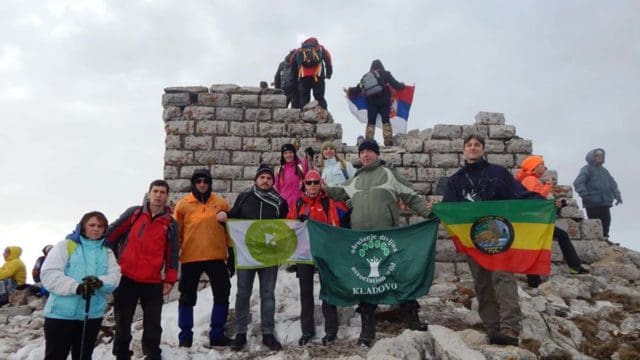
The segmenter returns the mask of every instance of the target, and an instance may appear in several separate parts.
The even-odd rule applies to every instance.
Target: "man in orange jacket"
[[[224,326],[228,317],[230,286],[230,277],[234,274],[233,254],[230,241],[227,235],[223,224],[226,220],[226,213],[229,209],[228,202],[218,195],[212,192],[212,176],[208,169],[204,168],[195,170],[191,178],[192,191],[177,203],[174,214],[179,230],[181,274],[179,285],[180,297],[179,301],[178,324],[180,328],[179,337],[179,347],[191,347],[193,339],[193,308],[196,304],[198,283],[203,272],[207,274],[213,294],[213,305],[210,323],[209,340],[211,346],[227,346],[231,340],[224,335]]]

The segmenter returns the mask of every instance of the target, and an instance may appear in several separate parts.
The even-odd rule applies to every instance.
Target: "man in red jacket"
[[[113,353],[118,360],[130,359],[133,354],[129,349],[131,338],[131,323],[139,299],[143,312],[143,325],[142,348],[147,360],[161,360],[160,340],[162,331],[161,322],[161,313],[163,302],[163,296],[169,294],[177,278],[178,260],[179,253],[178,248],[177,225],[172,216],[172,209],[168,206],[169,184],[163,180],[155,180],[150,185],[145,203],[141,206],[135,206],[126,210],[117,221],[110,225],[106,233],[106,239],[117,255],[122,275],[120,283],[114,294],[114,308],[116,324]]]
[[[310,100],[312,89],[314,98],[322,108],[327,109],[327,103],[325,97],[325,79],[330,79],[333,72],[331,53],[322,45],[318,41],[315,37],[311,37],[302,42],[301,46],[290,58],[291,68],[297,72],[299,99],[299,106],[301,110]]]
[[[309,219],[335,226],[339,226],[339,218],[335,202],[322,188],[322,178],[318,170],[310,170],[304,177],[304,193],[290,208],[287,218],[305,221]],[[300,346],[307,345],[315,335],[313,284],[314,265],[298,264],[296,270],[300,288],[301,316],[301,325],[302,335],[298,342]],[[337,306],[324,302],[322,302],[322,310],[325,320],[325,335],[322,339],[324,346],[335,342],[338,328]]]

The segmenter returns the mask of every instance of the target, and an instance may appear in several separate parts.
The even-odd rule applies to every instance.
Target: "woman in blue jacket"
[[[45,321],[44,325],[45,339],[45,359],[66,359],[71,350],[72,359],[80,359],[81,353],[83,359],[91,359],[93,349],[106,307],[106,298],[117,286],[121,276],[119,267],[113,253],[104,243],[104,233],[108,225],[107,219],[102,213],[95,211],[84,215],[73,233],[52,248],[41,269],[41,278],[43,285],[49,290],[50,295],[44,309]],[[89,313],[85,313],[86,301],[90,301]],[[84,348],[81,352],[81,346],[84,331]],[[85,329],[85,314],[87,317]]]

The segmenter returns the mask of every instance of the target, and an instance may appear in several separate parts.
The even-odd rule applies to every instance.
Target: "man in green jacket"
[[[402,200],[408,207],[420,216],[426,217],[430,214],[431,206],[417,194],[410,183],[394,169],[385,166],[385,162],[379,158],[379,147],[375,140],[366,139],[358,147],[359,157],[363,166],[357,171],[354,177],[341,187],[328,187],[327,190],[331,197],[340,201],[350,201],[352,206],[351,223],[352,229],[361,230],[390,228],[399,226],[399,219],[398,198]],[[361,316],[362,326],[358,344],[370,347],[375,337],[375,304],[360,303],[359,308]],[[419,304],[414,300],[401,303],[407,325],[410,329],[424,331],[428,330],[428,324],[421,322],[418,315]]]

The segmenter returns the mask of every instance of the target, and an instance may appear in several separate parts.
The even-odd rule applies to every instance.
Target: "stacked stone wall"
[[[348,146],[342,142],[342,126],[333,121],[331,114],[313,102],[301,110],[285,108],[286,99],[280,90],[232,85],[213,85],[208,88],[203,86],[166,88],[162,100],[166,137],[164,176],[172,188],[171,202],[175,201],[190,191],[190,176],[196,168],[209,167],[213,176],[213,191],[221,194],[232,205],[238,193],[251,187],[258,164],[266,163],[276,167],[280,160],[280,147],[285,143],[294,143],[301,149],[311,146],[318,152],[321,142],[330,140],[335,143],[338,153],[358,167],[359,163],[356,146]],[[464,125],[442,124],[420,131],[416,130],[394,136],[394,146],[381,148],[381,158],[396,167],[415,187],[418,192],[428,200],[438,200],[436,186],[438,179],[452,175],[463,163],[461,151],[464,137],[472,133],[481,133],[486,139],[486,155],[489,162],[504,166],[515,172],[519,163],[534,151],[532,141],[517,136],[515,126],[506,124],[504,114],[479,111],[473,123]],[[606,248],[599,220],[586,219],[573,198],[572,187],[564,185],[555,185],[554,197],[567,199],[568,206],[562,209],[556,224],[567,231],[584,263],[596,262],[604,257]],[[456,252],[444,229],[440,228],[436,259],[440,272],[459,275],[468,272],[464,257]],[[555,241],[552,260],[562,267],[563,258]],[[406,212],[403,221],[409,223],[421,219]],[[551,169],[543,178],[550,177],[557,179],[557,173]]]

